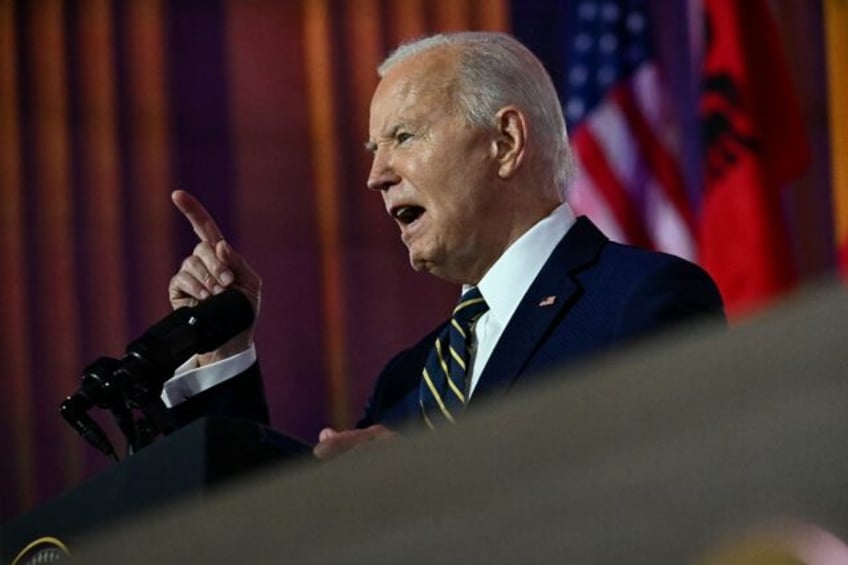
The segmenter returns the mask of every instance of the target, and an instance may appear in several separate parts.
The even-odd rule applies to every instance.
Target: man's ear
[[[498,111],[495,122],[496,136],[492,146],[493,154],[498,164],[498,176],[502,179],[509,179],[515,175],[523,163],[526,148],[527,130],[526,120],[522,112],[516,106],[506,106]]]

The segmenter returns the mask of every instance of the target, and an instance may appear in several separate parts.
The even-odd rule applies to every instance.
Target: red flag
[[[716,279],[731,316],[754,311],[796,284],[796,274],[780,203],[780,187],[801,174],[809,164],[810,152],[798,102],[786,68],[780,42],[771,13],[764,0],[733,2],[725,0],[705,0],[706,39],[700,112],[704,131],[706,189],[702,205],[698,241],[700,262]]]

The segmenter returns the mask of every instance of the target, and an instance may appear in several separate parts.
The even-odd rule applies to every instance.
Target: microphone
[[[104,433],[86,413],[93,406],[111,409],[116,413],[127,414],[132,406],[144,409],[157,400],[164,382],[170,378],[176,369],[194,354],[209,352],[219,347],[239,333],[249,328],[254,320],[253,307],[245,295],[234,289],[228,289],[193,307],[182,307],[175,310],[151,327],[140,337],[127,346],[125,355],[119,360],[102,357],[86,368],[79,391],[65,400],[60,406],[59,412],[77,432],[99,450],[109,455],[115,454]]]
[[[194,354],[209,352],[219,347],[241,332],[249,328],[254,320],[254,313],[248,298],[235,289],[228,289],[193,307],[182,307],[175,310],[150,328],[139,338],[128,345],[118,373],[126,374],[131,380],[154,377],[161,384],[171,377],[176,369]]]

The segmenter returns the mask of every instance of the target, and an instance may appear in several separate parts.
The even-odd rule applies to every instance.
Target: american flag
[[[567,19],[571,32],[565,35],[565,69],[560,88],[565,115],[578,163],[578,172],[569,189],[569,200],[577,213],[588,215],[611,239],[669,252],[693,260],[696,254],[695,220],[679,165],[673,122],[665,113],[664,97],[657,66],[654,60],[646,2],[634,0],[584,0],[569,3]]]

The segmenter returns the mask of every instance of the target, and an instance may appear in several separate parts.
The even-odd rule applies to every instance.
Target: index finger
[[[186,191],[182,190],[175,190],[171,196],[173,202],[178,209],[190,222],[195,233],[201,241],[210,243],[213,246],[224,238],[213,218],[201,203],[196,198]]]

